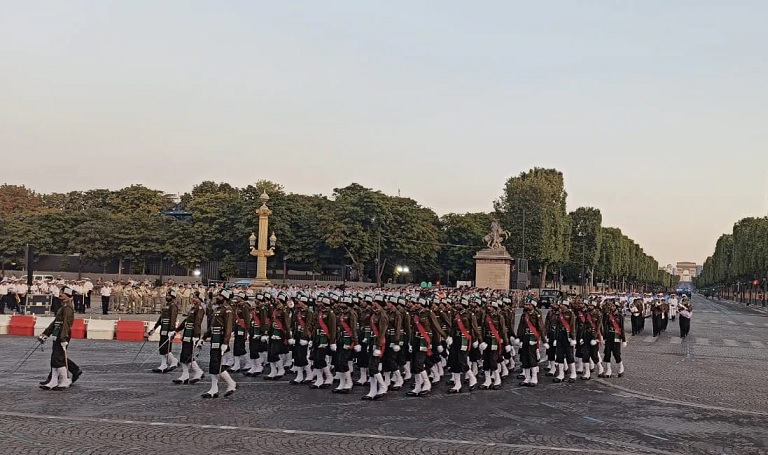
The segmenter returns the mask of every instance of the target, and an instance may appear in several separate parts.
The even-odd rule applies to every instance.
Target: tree
[[[113,213],[125,215],[139,212],[146,213],[159,213],[164,210],[172,208],[173,204],[161,191],[150,189],[142,185],[133,185],[111,193],[107,201],[109,208]]]
[[[493,217],[488,213],[472,213],[460,214],[450,213],[440,218],[441,232],[441,242],[445,244],[441,249],[439,262],[442,269],[455,279],[460,280],[472,280],[475,272],[474,252],[483,246],[483,238],[488,233]]]
[[[219,270],[220,274],[222,280],[228,280],[236,277],[238,272],[238,268],[235,261],[234,256],[228,252],[226,252],[221,266]]]
[[[511,177],[506,183],[502,196],[493,204],[501,223],[512,234],[506,243],[508,248],[513,255],[519,257],[530,257],[541,269],[541,284],[546,283],[548,265],[562,263],[567,260],[570,234],[569,220],[566,210],[566,194],[562,173],[554,169],[534,168],[515,177]]]
[[[0,187],[0,213],[5,216],[10,215],[20,215],[36,213],[43,209],[42,198],[32,190],[24,186],[3,184]]]

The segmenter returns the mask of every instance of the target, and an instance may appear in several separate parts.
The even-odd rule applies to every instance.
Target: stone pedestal
[[[485,249],[478,252],[474,257],[476,264],[476,273],[475,286],[479,288],[489,288],[499,290],[509,290],[510,286],[511,270],[513,259],[505,249]]]

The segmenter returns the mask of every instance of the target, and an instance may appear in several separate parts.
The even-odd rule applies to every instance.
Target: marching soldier
[[[506,297],[502,299],[502,304],[501,311],[505,318],[505,322],[509,337],[509,348],[505,348],[503,355],[504,360],[501,365],[502,366],[501,379],[505,379],[509,374],[509,372],[514,370],[515,366],[515,352],[514,350],[515,346],[519,345],[519,340],[515,332],[516,312],[511,300]]]
[[[255,377],[260,375],[263,371],[264,365],[267,361],[269,345],[269,339],[268,335],[270,324],[270,309],[269,304],[264,301],[264,294],[258,293],[255,297],[255,306],[251,309],[249,335],[249,351],[251,362],[251,367],[249,371],[245,373],[246,376]]]
[[[499,310],[499,302],[494,299],[486,310],[481,330],[482,338],[479,348],[483,355],[483,368],[485,375],[485,380],[481,387],[484,390],[496,390],[501,386],[500,369],[499,363],[502,359],[502,352],[505,345],[504,340],[508,339],[504,315]]]
[[[361,349],[356,356],[360,376],[356,384],[362,386],[368,383],[368,376],[369,366],[371,362],[371,349],[373,333],[371,326],[371,317],[373,313],[372,307],[373,299],[371,296],[365,296],[361,299],[358,308],[359,338]]]
[[[351,359],[353,350],[359,353],[361,349],[358,338],[358,329],[357,312],[350,307],[352,300],[350,296],[345,296],[340,299],[339,306],[339,311],[337,314],[337,327],[341,327],[338,333],[338,344],[340,348],[336,361],[335,371],[340,374],[340,381],[338,387],[331,392],[347,394],[353,389]]]
[[[367,369],[370,374],[370,386],[369,393],[360,399],[364,400],[374,400],[382,398],[386,393],[386,385],[381,372],[383,359],[387,350],[400,350],[398,328],[388,326],[391,319],[399,320],[399,314],[396,310],[388,311],[381,307],[384,298],[380,295],[376,295],[371,302],[371,310],[368,322],[368,327],[364,328],[364,333],[368,334],[367,329],[371,330],[367,343],[369,364]],[[392,355],[386,357],[391,364],[397,366],[396,357]]]
[[[684,295],[679,304],[679,316],[680,338],[686,338],[690,330],[690,324],[693,310],[692,306],[692,302],[685,297]]]
[[[330,299],[326,296],[322,296],[317,299],[317,304],[318,308],[312,325],[314,332],[311,347],[313,347],[311,354],[312,364],[316,379],[314,383],[310,386],[313,389],[328,388],[332,386],[333,379],[327,359],[331,352],[337,349],[335,342],[337,333],[336,330],[336,317],[333,311],[330,307]]]
[[[177,384],[195,384],[203,378],[204,374],[196,360],[195,350],[202,345],[201,341],[202,329],[202,322],[205,314],[199,294],[196,292],[191,298],[191,305],[188,313],[175,330],[182,333],[182,347],[180,357],[180,362],[182,366],[182,374],[171,382]],[[190,378],[190,368],[193,374]]]
[[[632,336],[641,333],[642,328],[641,321],[643,317],[643,303],[642,299],[636,298],[630,305],[631,320]]]
[[[166,303],[155,325],[148,333],[150,337],[159,326],[160,328],[159,351],[161,358],[161,363],[159,367],[151,370],[156,373],[165,373],[170,372],[176,369],[178,365],[178,360],[173,356],[172,350],[173,339],[177,333],[174,330],[178,313],[178,307],[175,301],[176,297],[176,291],[170,288],[166,294]]]
[[[524,377],[524,381],[519,384],[522,386],[536,387],[538,380],[537,376],[539,368],[537,354],[544,330],[544,323],[540,313],[536,310],[537,302],[534,300],[528,300],[524,306],[525,310],[520,321],[517,332],[520,336],[522,344],[520,350],[520,359],[523,370]]]
[[[597,307],[597,302],[593,300],[589,302],[589,307],[585,313],[585,319],[584,330],[579,342],[583,346],[582,351],[583,373],[582,380],[589,380],[591,377],[592,365],[597,365],[598,371],[598,376],[603,375],[603,367],[599,357],[599,344],[602,339],[602,329],[603,327],[602,314]]]
[[[624,328],[624,320],[620,309],[615,306],[612,301],[607,301],[606,317],[603,328],[605,348],[604,350],[605,374],[598,377],[610,378],[612,376],[611,365],[611,357],[615,360],[618,365],[618,377],[622,377],[624,372],[624,368],[621,356],[621,348],[626,346],[626,340]]]
[[[74,310],[72,303],[73,290],[68,287],[64,287],[60,294],[62,305],[51,324],[46,328],[39,338],[40,343],[44,343],[47,338],[51,337],[53,346],[50,359],[51,373],[50,380],[39,387],[44,390],[63,390],[69,388],[79,377],[82,373],[81,369],[68,357],[68,346],[71,339],[71,328],[74,321]],[[71,370],[72,378],[68,377]]]
[[[545,325],[546,341],[544,344],[545,351],[547,356],[547,366],[548,370],[545,376],[552,377],[556,376],[556,364],[555,360],[556,356],[556,350],[552,343],[556,338],[556,329],[559,307],[559,302],[553,301],[550,306],[550,310],[545,319]]]
[[[576,322],[575,315],[570,308],[570,301],[564,300],[560,305],[555,326],[555,337],[553,343],[556,350],[556,355],[557,375],[553,381],[557,383],[563,382],[564,378],[564,363],[567,362],[569,370],[569,377],[568,382],[573,383],[576,379],[576,370],[574,356],[574,348],[577,344],[575,331],[576,327]]]
[[[293,337],[290,332],[290,322],[289,311],[285,304],[288,297],[283,293],[278,295],[277,302],[272,311],[270,333],[270,340],[268,356],[268,361],[270,364],[270,371],[269,375],[264,377],[265,380],[279,380],[285,375],[285,371],[284,367],[288,351],[288,340]]]
[[[291,332],[293,336],[289,341],[293,355],[294,365],[297,369],[296,376],[291,382],[291,384],[301,384],[310,382],[311,374],[311,370],[308,359],[308,345],[312,338],[312,315],[308,306],[309,300],[307,296],[301,295],[298,299],[298,303],[294,309],[292,319],[291,317],[292,325]]]
[[[430,366],[426,364],[427,359],[432,355],[433,343],[433,337],[436,335],[443,338],[447,335],[442,330],[438,321],[434,313],[426,307],[427,301],[421,297],[416,301],[412,315],[412,323],[414,330],[411,345],[411,371],[415,377],[415,385],[413,390],[407,393],[407,396],[423,396],[430,393],[432,385],[428,376],[427,370]]]
[[[237,296],[237,299],[233,306],[235,321],[235,326],[233,352],[233,365],[229,372],[238,372],[242,368],[247,371],[250,370],[250,358],[248,358],[245,366],[241,365],[248,353],[246,349],[246,340],[248,336],[248,331],[251,324],[250,318],[251,316],[251,309],[245,292],[240,291]]]
[[[211,388],[201,396],[206,399],[213,398],[218,398],[219,394],[218,382],[220,377],[226,382],[227,386],[224,396],[231,396],[237,389],[236,384],[227,371],[223,363],[223,356],[229,348],[232,333],[234,326],[234,312],[230,304],[232,292],[223,288],[211,303],[212,310],[209,321],[209,328],[203,339],[206,340],[210,339],[210,350],[209,373],[211,380]]]
[[[461,375],[464,374],[468,380],[469,390],[473,392],[477,383],[477,379],[470,369],[468,361],[468,354],[475,340],[479,340],[481,337],[475,314],[469,310],[469,300],[463,297],[460,301],[461,307],[455,312],[453,322],[451,328],[451,336],[447,337],[447,342],[449,349],[449,354],[448,365],[452,375],[453,387],[446,392],[450,394],[460,393],[462,389]]]
[[[662,331],[662,327],[664,319],[664,309],[661,302],[659,300],[655,300],[652,305],[651,311],[652,315],[653,337],[658,337]]]

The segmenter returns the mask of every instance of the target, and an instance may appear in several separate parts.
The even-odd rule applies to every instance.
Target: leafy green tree
[[[540,267],[542,286],[546,281],[548,267],[553,264],[562,264],[567,260],[569,252],[570,224],[566,209],[566,194],[562,173],[554,169],[535,168],[507,180],[502,196],[493,204],[503,227],[510,231],[511,236],[507,241],[507,246],[513,256],[531,258],[535,266]]]
[[[475,268],[474,254],[478,249],[483,247],[483,238],[488,233],[490,225],[493,219],[492,215],[488,213],[472,213],[460,214],[450,213],[440,218],[442,235],[441,242],[445,244],[440,251],[440,265],[447,274],[455,280],[474,280]]]

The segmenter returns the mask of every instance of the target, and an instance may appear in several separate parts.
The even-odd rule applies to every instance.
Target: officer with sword
[[[62,304],[61,308],[57,311],[54,321],[46,328],[39,338],[39,343],[43,343],[50,337],[53,344],[50,363],[51,369],[51,376],[48,382],[39,387],[44,390],[64,390],[70,387],[75,380],[80,376],[82,372],[75,362],[68,357],[68,346],[71,339],[71,330],[74,320],[74,309],[72,304],[74,292],[70,287],[64,287],[59,294]],[[72,371],[72,377],[69,376],[69,371]]]

